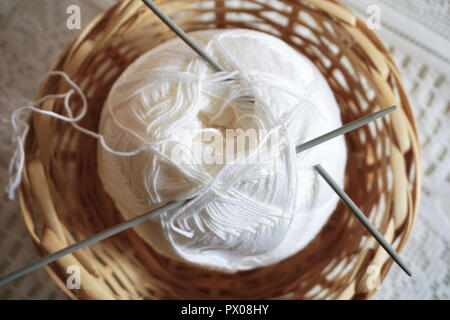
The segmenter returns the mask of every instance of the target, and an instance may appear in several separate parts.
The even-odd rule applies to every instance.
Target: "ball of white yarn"
[[[135,150],[145,144],[152,145],[134,157],[123,157],[111,153],[98,145],[98,170],[105,189],[113,199],[124,218],[129,219],[172,201],[197,196],[188,206],[163,215],[136,227],[138,234],[158,252],[171,258],[226,272],[234,272],[269,265],[295,254],[311,241],[326,222],[336,205],[338,198],[315,172],[312,166],[320,162],[342,186],[346,159],[345,140],[340,137],[297,155],[294,147],[341,125],[339,109],[327,82],[311,62],[279,39],[260,32],[245,30],[210,30],[190,33],[190,36],[230,73],[217,73],[180,39],[176,38],[146,53],[131,65],[115,83],[103,108],[99,133],[103,134],[106,142],[112,149],[127,152]],[[207,150],[215,150],[215,145],[202,140],[202,133],[222,137],[226,142],[225,129],[264,129],[271,134],[278,132],[279,142],[273,154],[266,155],[264,162],[248,163],[207,164],[196,160],[191,151],[200,144]],[[181,157],[182,163],[172,160],[175,149]],[[246,151],[259,151],[258,146],[249,146]]]

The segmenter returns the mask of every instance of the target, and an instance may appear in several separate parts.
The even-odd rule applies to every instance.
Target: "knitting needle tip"
[[[318,137],[301,144],[296,147],[296,153],[300,153],[306,150],[323,143],[334,138],[345,134],[357,129],[367,124],[372,121],[376,120],[397,109],[395,105],[370,114],[355,120],[329,132]]]

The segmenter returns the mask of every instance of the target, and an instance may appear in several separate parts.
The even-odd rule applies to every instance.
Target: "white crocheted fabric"
[[[369,5],[378,5],[381,10],[381,30],[375,30],[393,54],[395,60],[400,69],[411,100],[418,127],[423,159],[423,189],[418,219],[402,255],[412,269],[415,277],[409,279],[397,266],[393,267],[373,299],[450,299],[450,232],[450,201],[448,197],[450,190],[450,82],[450,36],[449,4],[447,0],[425,1],[421,0],[401,1],[375,0],[344,0],[351,8],[365,19],[368,15],[366,10]],[[59,54],[81,31],[66,29],[66,7],[75,4],[81,6],[82,28],[100,12],[113,4],[117,0],[1,0],[0,5],[0,94],[0,116],[8,115],[14,107],[35,96],[39,80]],[[17,202],[9,202],[5,195],[0,203],[0,276],[36,259],[36,254],[24,226]],[[50,279],[45,270],[41,269],[0,289],[0,299],[66,299],[65,295]],[[7,170],[11,150],[9,132],[0,132],[0,186],[6,186],[8,177]],[[426,8],[423,3],[438,3]]]
[[[379,6],[381,15],[381,29],[375,31],[392,53],[394,59],[401,72],[412,106],[418,130],[422,152],[423,178],[423,186],[418,217],[402,255],[411,267],[414,277],[408,278],[396,265],[391,270],[373,299],[450,299],[450,200],[447,196],[450,192],[450,78],[450,3],[446,1],[429,1],[343,0],[347,5],[363,19],[368,18],[367,8],[370,4]],[[433,2],[428,6],[423,5]]]

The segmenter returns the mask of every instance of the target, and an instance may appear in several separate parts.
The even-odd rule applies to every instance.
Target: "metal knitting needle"
[[[221,72],[226,70],[213,59],[199,46],[180,28],[166,15],[150,0],[141,0],[175,33],[189,46],[200,56],[211,65],[211,67],[217,72]]]
[[[345,192],[339,186],[320,164],[313,166],[319,174],[330,186],[338,195],[344,203],[355,215],[366,228],[369,231],[392,258],[409,276],[413,276],[411,272],[402,259],[392,247],[384,238],[381,234],[370,222],[364,214]]]
[[[160,208],[109,228],[91,237],[60,250],[43,258],[4,277],[0,279],[0,286],[5,285],[5,284],[48,264],[51,263],[64,256],[72,253],[87,246],[94,244],[119,233],[152,218],[158,216],[167,211],[179,208],[188,202],[190,199],[172,202]]]
[[[358,218],[368,230],[383,247],[400,267],[410,276],[412,275],[409,270],[392,247],[388,243],[378,232],[376,235],[372,232],[377,229],[369,223],[368,219],[361,220],[364,215],[345,193],[342,189],[336,190],[331,183],[331,179],[325,179],[323,173],[326,173],[325,169],[321,166],[319,172],[319,167],[314,167],[325,180],[341,198],[342,200],[348,207]],[[150,0],[142,0],[154,13],[186,43],[217,71],[224,71],[225,69],[221,66],[203,50],[182,30],[166,15]],[[345,126],[331,132],[327,135],[314,139],[307,143],[296,147],[296,152],[298,153],[306,149],[326,141],[341,134],[349,132],[358,128],[357,123],[350,123]],[[396,106],[392,106],[389,112],[389,108],[381,111],[381,113],[385,112],[385,114],[396,109]],[[332,178],[328,175],[327,173],[327,178]],[[345,198],[341,197],[345,194]],[[366,121],[370,122],[371,120]]]
[[[158,216],[165,212],[179,208],[188,203],[192,199],[187,200],[172,202],[162,207],[107,229],[91,237],[74,244],[47,256],[29,265],[11,273],[0,279],[0,286],[4,285],[39,268],[51,263],[64,256],[110,237],[135,226],[145,221]],[[338,136],[365,125],[369,122],[375,120],[396,109],[396,105],[358,119],[330,132],[306,142],[296,147],[296,152],[300,153],[306,150]]]

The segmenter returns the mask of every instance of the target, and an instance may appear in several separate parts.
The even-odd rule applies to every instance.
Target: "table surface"
[[[375,5],[380,9],[381,29],[375,30],[392,53],[396,63],[399,67],[411,100],[417,124],[422,151],[423,171],[423,187],[419,215],[402,255],[412,269],[414,277],[409,279],[395,264],[372,299],[450,299],[450,197],[450,91],[450,11],[448,1],[436,1],[436,5],[425,7],[423,1],[343,0],[348,6],[364,19],[368,18],[368,6]],[[116,0],[0,0],[0,110],[0,119],[8,119],[14,109],[32,101],[42,76],[64,48],[79,34],[81,30],[70,30],[66,27],[67,7],[74,4],[80,6],[82,27],[86,26],[96,15],[116,2]],[[8,201],[6,195],[0,203],[0,276],[5,274],[33,260],[37,257],[21,217],[17,201]],[[45,270],[40,269],[0,289],[0,299],[66,299],[65,295],[51,280]],[[12,150],[10,128],[5,121],[0,121],[0,186],[5,187],[8,181],[8,165]]]

